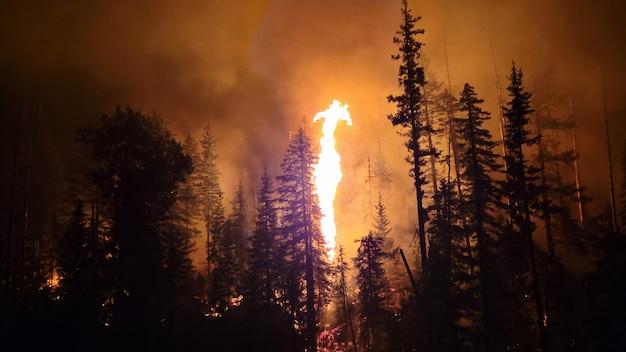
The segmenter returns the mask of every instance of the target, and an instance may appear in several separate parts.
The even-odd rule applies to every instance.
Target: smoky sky
[[[46,138],[42,144],[63,170],[71,167],[75,148],[73,133],[78,128],[95,124],[101,113],[109,112],[117,105],[128,105],[161,115],[169,128],[180,138],[189,133],[197,137],[209,120],[217,129],[223,186],[228,200],[237,182],[242,179],[252,194],[265,163],[275,175],[279,170],[280,159],[287,144],[289,131],[327,107],[333,98],[348,102],[354,123],[352,127],[339,126],[337,147],[343,158],[344,178],[337,195],[338,242],[351,246],[352,239],[366,231],[368,194],[364,191],[368,157],[373,159],[379,147],[392,175],[392,185],[385,193],[395,232],[410,232],[414,215],[413,199],[402,140],[385,117],[392,109],[385,97],[397,91],[397,63],[390,59],[395,49],[392,39],[400,24],[400,1],[377,0],[309,1],[151,1],[4,1],[0,8],[0,58],[3,119],[15,119],[15,105],[33,98],[41,103],[43,114],[38,123]],[[432,78],[445,81],[444,40],[447,49],[452,90],[458,93],[466,81],[475,86],[487,109],[496,114],[494,64],[503,86],[512,61],[524,69],[529,90],[537,84],[548,85],[563,97],[571,98],[578,123],[582,178],[598,208],[607,203],[607,183],[601,76],[604,80],[614,156],[618,160],[626,134],[626,66],[626,5],[621,1],[548,0],[544,1],[438,1],[408,1],[415,14],[422,16],[419,26],[427,31],[421,37]],[[321,126],[310,123],[309,127],[317,138]]]

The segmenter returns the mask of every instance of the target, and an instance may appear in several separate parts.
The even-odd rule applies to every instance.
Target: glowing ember
[[[320,142],[321,150],[320,150],[318,163],[314,166],[314,177],[322,215],[321,224],[321,229],[324,236],[330,260],[332,260],[334,256],[336,229],[334,218],[334,209],[333,205],[337,186],[341,180],[342,176],[340,165],[340,156],[335,148],[334,132],[337,126],[339,120],[345,121],[347,125],[351,126],[352,122],[348,109],[348,104],[341,105],[338,100],[334,100],[327,110],[317,113],[313,120],[314,122],[323,118],[324,120]]]

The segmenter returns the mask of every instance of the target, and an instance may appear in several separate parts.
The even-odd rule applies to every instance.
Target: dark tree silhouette
[[[454,310],[452,306],[453,298],[453,252],[456,247],[464,248],[464,243],[454,241],[465,233],[460,226],[459,199],[455,192],[456,182],[451,182],[443,177],[439,182],[439,190],[433,203],[429,210],[434,214],[430,222],[429,241],[429,258],[431,264],[432,276],[429,282],[432,295],[430,303],[432,311],[437,313],[432,315],[432,349],[436,351],[452,350],[455,343]]]
[[[356,335],[353,320],[353,305],[350,298],[348,276],[349,270],[349,265],[346,260],[342,245],[338,249],[336,261],[336,274],[337,276],[335,286],[335,299],[339,307],[341,316],[340,321],[342,322],[343,328],[348,337],[351,344],[350,346],[352,351],[356,351],[357,349]]]
[[[159,286],[163,269],[163,248],[161,237],[164,222],[168,222],[168,215],[175,204],[177,187],[191,170],[191,159],[183,153],[182,148],[163,127],[158,117],[145,115],[139,111],[129,108],[123,109],[117,108],[112,115],[103,115],[99,127],[85,129],[80,132],[80,140],[91,147],[94,164],[92,171],[93,179],[105,208],[110,226],[107,236],[113,244],[114,251],[108,254],[111,258],[111,272],[113,295],[112,326],[126,332],[136,340],[153,346],[160,321],[159,295],[154,289]]]
[[[383,263],[384,256],[383,247],[383,239],[374,236],[371,232],[368,235],[357,241],[359,244],[357,255],[353,260],[356,271],[357,284],[359,291],[358,295],[359,301],[359,315],[361,319],[360,334],[360,339],[364,347],[364,351],[384,350],[385,338],[386,338],[384,330],[387,313],[386,301],[387,299],[387,285]]]
[[[269,304],[275,301],[274,293],[274,289],[279,286],[278,277],[278,273],[282,264],[277,258],[279,253],[277,249],[277,230],[278,225],[277,220],[277,209],[272,180],[266,167],[261,180],[261,187],[258,193],[255,229],[250,239],[250,249],[249,255],[250,265],[248,274],[249,290],[249,295],[254,304]]]
[[[304,328],[307,351],[316,351],[317,319],[317,309],[321,309],[328,300],[330,287],[328,280],[329,268],[326,257],[326,249],[319,226],[321,215],[314,192],[313,175],[313,166],[317,160],[312,151],[311,140],[304,127],[300,127],[292,137],[281,165],[282,175],[278,176],[279,185],[277,190],[281,213],[281,251],[285,264],[281,279],[285,283],[283,288],[294,326],[298,329]]]
[[[403,92],[399,95],[390,95],[387,100],[396,105],[396,112],[388,116],[393,126],[401,126],[403,135],[407,138],[406,146],[409,152],[407,159],[411,166],[410,174],[413,179],[416,193],[417,207],[418,231],[422,269],[427,274],[428,266],[425,227],[427,216],[423,202],[424,194],[423,186],[426,182],[422,168],[426,165],[426,157],[433,153],[420,147],[420,139],[428,127],[421,120],[423,94],[422,90],[425,83],[424,70],[418,63],[422,43],[415,38],[419,34],[424,34],[424,29],[415,29],[416,23],[422,18],[413,15],[408,7],[407,1],[404,0],[402,9],[403,21],[401,28],[397,33],[400,37],[394,37],[394,41],[399,47],[399,54],[393,55],[392,59],[400,61],[398,82]]]
[[[388,218],[386,208],[382,198],[382,194],[379,193],[377,202],[375,208],[374,218],[372,226],[372,233],[375,237],[380,238],[383,242],[383,249],[387,257],[388,256],[392,256],[393,246],[393,241],[389,235],[391,231],[390,225],[390,221]]]
[[[490,340],[496,337],[496,327],[498,323],[494,319],[493,309],[490,305],[489,291],[493,286],[494,274],[491,267],[495,257],[492,249],[498,230],[498,225],[494,216],[496,210],[501,203],[499,190],[492,178],[493,174],[501,169],[497,161],[499,157],[493,152],[497,144],[492,139],[491,133],[483,127],[484,123],[490,119],[490,114],[479,107],[484,101],[477,97],[473,87],[466,83],[461,94],[460,103],[460,109],[465,116],[457,119],[457,132],[461,137],[459,141],[459,147],[462,152],[459,156],[459,163],[462,168],[461,178],[467,197],[461,201],[466,221],[465,230],[476,240],[478,253],[478,261],[484,345],[485,350],[494,350]]]
[[[205,225],[206,239],[207,283],[207,295],[209,302],[215,302],[217,297],[214,297],[212,282],[213,284],[212,272],[217,258],[219,254],[216,247],[217,241],[216,237],[221,236],[224,230],[225,217],[223,203],[223,194],[220,187],[219,178],[220,174],[216,164],[217,158],[216,143],[216,139],[212,133],[211,125],[207,124],[203,131],[203,133],[200,143],[201,147],[199,160],[195,171],[199,180],[199,197]]]
[[[534,225],[531,219],[531,207],[536,201],[536,192],[532,186],[536,179],[537,170],[529,166],[524,153],[524,148],[538,143],[537,137],[533,137],[528,127],[530,114],[534,112],[530,105],[531,94],[526,91],[523,85],[523,73],[513,64],[508,88],[510,100],[503,108],[505,120],[506,144],[507,155],[506,159],[507,167],[507,175],[505,183],[505,192],[509,195],[510,205],[510,228],[511,232],[507,241],[518,245],[512,246],[513,254],[518,256],[522,253],[526,253],[530,266],[531,283],[536,309],[536,321],[540,336],[540,343],[542,350],[546,351],[548,342],[544,318],[545,312],[537,267],[536,251],[533,236]]]

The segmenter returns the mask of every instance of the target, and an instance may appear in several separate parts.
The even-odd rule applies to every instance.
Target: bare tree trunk
[[[490,44],[494,74],[494,81],[496,89],[496,100],[498,107],[498,117],[499,129],[501,140],[501,148],[503,163],[503,167],[505,175],[508,173],[508,166],[506,142],[505,126],[503,110],[502,91],[498,74],[495,58],[495,54],[492,46]],[[505,195],[506,201],[508,208],[508,221],[510,225],[512,222],[512,206],[510,198]]]
[[[418,288],[415,281],[409,265],[402,249],[399,249],[399,252],[403,261],[407,275],[409,279],[416,298],[417,299],[419,293]]]
[[[577,202],[578,206],[579,222],[584,225],[585,215],[583,201],[582,189],[579,170],[577,149],[576,128],[575,125],[571,133],[572,141],[572,149],[574,153],[574,167],[576,187]],[[574,112],[571,97],[569,100],[570,114],[572,121],[574,121]]]
[[[619,231],[619,227],[617,221],[617,213],[615,196],[614,191],[614,182],[612,166],[611,146],[610,139],[610,132],[609,127],[607,106],[605,90],[604,85],[604,81],[602,78],[602,92],[604,111],[604,118],[606,135],[608,163],[609,183],[610,200],[611,210],[612,231],[616,235]]]

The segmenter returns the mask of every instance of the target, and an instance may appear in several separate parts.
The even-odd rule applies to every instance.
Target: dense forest
[[[455,92],[447,79],[432,74],[423,50],[421,19],[403,0],[396,33],[389,29],[389,39],[397,46],[391,57],[396,69],[397,91],[380,93],[394,110],[387,116],[380,116],[405,144],[406,166],[414,193],[406,207],[413,232],[398,234],[392,218],[385,189],[390,181],[381,159],[367,178],[371,201],[368,232],[356,234],[354,253],[339,245],[331,254],[321,230],[321,211],[314,178],[319,148],[312,129],[318,126],[304,120],[284,138],[287,146],[278,165],[266,165],[260,178],[250,185],[240,180],[234,190],[225,190],[218,148],[229,133],[206,119],[200,138],[178,138],[157,113],[145,113],[141,107],[122,106],[102,113],[100,120],[70,133],[80,150],[70,166],[53,175],[33,172],[34,163],[55,163],[32,144],[51,132],[32,127],[43,106],[35,97],[9,110],[14,122],[5,126],[3,152],[0,259],[0,350],[107,351],[115,350],[158,351],[626,351],[626,150],[615,159],[608,138],[609,168],[605,173],[610,199],[593,200],[579,177],[576,116],[569,101],[541,80],[529,82],[522,67],[513,61],[498,89],[497,112],[488,112],[481,94],[469,81]],[[589,270],[572,270],[563,261],[582,257]],[[194,265],[192,253],[201,252],[203,265]],[[71,186],[60,189],[51,186],[60,179]],[[588,204],[603,203],[600,212]]]

